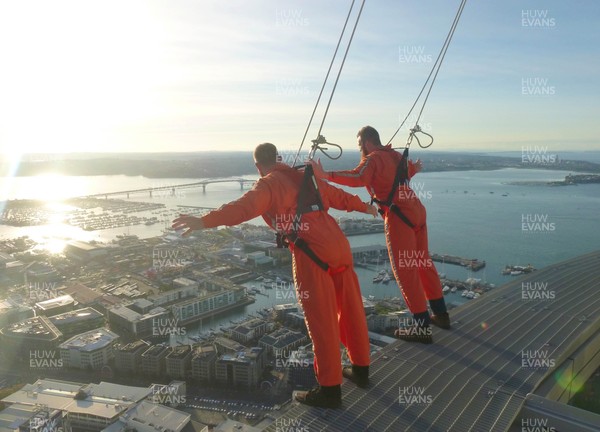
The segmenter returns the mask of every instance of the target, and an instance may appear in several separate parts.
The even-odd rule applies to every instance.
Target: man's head
[[[358,145],[363,156],[368,155],[372,151],[382,146],[379,135],[376,129],[370,126],[364,126],[358,131],[357,135],[357,139]]]
[[[262,143],[257,146],[254,151],[254,158],[255,164],[261,176],[264,176],[270,172],[272,168],[276,165],[277,161],[277,150],[276,146],[270,143]]]

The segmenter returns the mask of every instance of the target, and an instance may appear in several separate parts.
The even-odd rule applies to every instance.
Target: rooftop
[[[114,347],[114,350],[116,351],[127,352],[131,352],[129,353],[135,352],[141,348],[145,350],[146,349],[147,349],[149,345],[145,342],[141,340],[139,340],[123,345],[118,345]]]
[[[596,341],[600,325],[600,298],[597,293],[600,276],[600,251],[566,261],[523,276],[452,311],[452,331],[433,328],[435,344],[427,345],[396,341],[372,356],[370,388],[364,390],[346,382],[342,388],[344,409],[336,410],[313,409],[296,403],[280,418],[297,427],[318,431],[457,431],[506,431],[518,417],[528,394],[536,392],[547,377],[567,396],[572,390],[573,368],[584,365],[583,359],[576,360],[574,353],[583,343]],[[524,295],[532,287],[552,290],[552,300],[534,300]],[[275,421],[265,430],[274,432],[278,428]],[[571,366],[558,369],[564,362]],[[572,430],[555,427],[554,430]]]
[[[103,348],[108,345],[116,341],[120,336],[105,328],[99,328],[75,336],[60,344],[59,349],[73,349],[81,351],[92,351]]]
[[[90,319],[94,319],[104,317],[101,313],[92,308],[84,308],[49,317],[49,320],[55,325],[65,325],[76,322]]]
[[[102,418],[115,419],[134,403],[148,396],[151,392],[149,388],[132,387],[108,383],[92,384],[88,385],[48,379],[42,379],[33,384],[27,384],[21,389],[2,400],[5,402],[32,405],[36,404],[45,405],[49,408],[62,410],[72,413],[94,415]]]
[[[14,337],[17,336],[38,339],[46,340],[48,341],[56,339],[62,335],[62,334],[50,320],[44,316],[38,316],[23,320],[4,328],[0,331],[2,334],[9,335]]]
[[[134,429],[147,431],[152,430],[160,432],[171,432],[180,431],[190,421],[191,415],[163,405],[156,404],[146,401],[142,402],[128,410],[125,414],[120,417],[119,420],[103,430],[103,432],[117,432],[126,431]]]
[[[265,350],[259,347],[246,348],[248,349],[243,351],[239,351],[233,354],[225,354],[220,357],[217,361],[224,362],[249,363],[255,361],[260,354]]]
[[[46,310],[54,308],[63,306],[74,303],[74,298],[67,294],[65,295],[59,296],[51,299],[36,303],[37,307],[43,310]]]

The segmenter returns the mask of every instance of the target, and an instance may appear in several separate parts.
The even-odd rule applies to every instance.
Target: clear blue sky
[[[157,151],[250,150],[259,142],[270,141],[287,150],[299,145],[351,1],[282,0],[56,1],[7,1],[0,3],[0,149],[3,153],[93,151]],[[420,125],[436,137],[435,150],[521,150],[522,146],[547,146],[549,150],[600,150],[600,2],[595,0],[567,1],[553,0],[469,0]],[[459,0],[367,0],[323,133],[329,140],[354,149],[356,130],[367,123],[377,128],[385,141],[398,126],[428,74],[459,5]],[[394,142],[400,145],[407,137],[403,131]],[[309,134],[309,140],[317,134],[317,124]]]

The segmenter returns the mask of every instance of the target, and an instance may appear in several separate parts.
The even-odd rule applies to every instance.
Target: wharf
[[[475,271],[481,270],[486,265],[485,261],[481,261],[476,258],[470,259],[451,255],[431,253],[431,257],[433,261],[463,266]]]

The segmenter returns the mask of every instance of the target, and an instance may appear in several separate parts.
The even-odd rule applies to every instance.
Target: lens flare
[[[573,376],[572,370],[569,368],[563,370],[559,370],[554,373],[554,378],[560,387],[566,390],[570,390],[571,393],[577,393],[581,391],[584,386],[585,382],[580,376]]]

